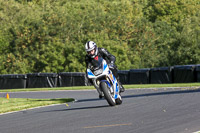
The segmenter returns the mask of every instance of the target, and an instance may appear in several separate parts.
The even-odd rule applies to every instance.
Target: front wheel
[[[122,99],[121,98],[117,98],[116,101],[117,106],[118,105],[122,104]]]
[[[116,104],[114,97],[113,93],[112,95],[111,92],[107,84],[105,83],[107,82],[101,82],[100,85],[101,89],[104,94],[104,96],[110,106],[115,106]]]

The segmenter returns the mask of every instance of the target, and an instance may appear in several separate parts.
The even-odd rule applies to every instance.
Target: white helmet
[[[90,56],[92,58],[96,57],[97,53],[98,53],[98,49],[96,43],[92,41],[88,41],[85,45],[85,49],[87,53],[88,53],[93,50],[95,49],[95,53],[92,55],[88,54],[88,56]]]

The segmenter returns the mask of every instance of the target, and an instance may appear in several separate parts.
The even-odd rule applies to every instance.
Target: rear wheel
[[[115,106],[116,104],[114,97],[113,93],[112,95],[111,92],[108,86],[105,82],[101,82],[100,85],[101,88],[103,93],[104,93],[104,96],[110,106]]]

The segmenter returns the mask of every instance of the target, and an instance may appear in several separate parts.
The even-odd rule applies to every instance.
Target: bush
[[[84,58],[85,54],[84,45],[89,40],[95,41],[99,47],[104,47],[117,57],[116,63],[119,69],[122,70],[137,68],[158,67],[182,64],[195,64],[200,63],[199,40],[199,34],[200,30],[199,21],[199,10],[200,5],[197,0],[179,0],[175,1],[171,0],[142,1],[138,0],[114,0],[110,1],[100,0],[61,0],[57,1],[51,0],[0,0],[0,18],[1,22],[0,29],[0,61],[2,62],[0,69],[0,74],[17,73],[50,72],[85,72],[85,66]]]

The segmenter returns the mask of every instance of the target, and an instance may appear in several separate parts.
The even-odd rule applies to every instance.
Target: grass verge
[[[17,89],[0,89],[0,92],[14,92],[31,91],[51,91],[68,90],[75,90],[96,89],[92,86],[75,86],[77,87],[73,86],[75,87],[63,87],[47,88],[33,88]],[[132,89],[137,88],[135,89],[142,88],[159,88],[176,87],[200,87],[200,83],[180,83],[176,84],[139,84],[129,85],[125,85],[123,86],[127,89],[131,89],[130,88]]]
[[[4,98],[0,98],[0,114],[3,113],[15,111],[20,111],[20,110],[32,108],[41,106],[45,106],[55,104],[59,104],[73,101],[75,100],[71,98],[67,98],[51,99],[33,99],[25,98],[27,99],[21,98],[12,98],[8,99]]]

